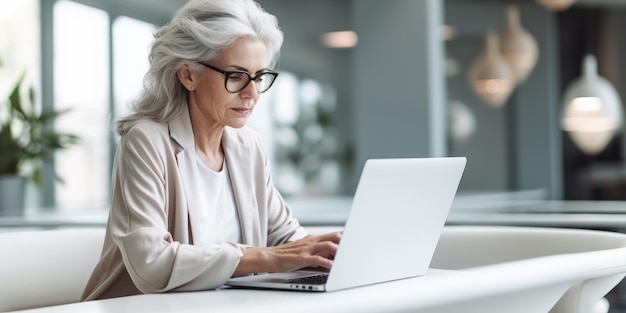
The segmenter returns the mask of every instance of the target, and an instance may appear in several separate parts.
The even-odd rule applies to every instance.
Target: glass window
[[[27,0],[23,1],[13,0],[0,0],[0,27],[3,31],[0,37],[0,99],[4,99],[13,88],[20,75],[26,72],[27,74],[26,82],[31,85],[38,81],[38,72],[36,67],[39,59],[39,40],[40,42],[39,30],[38,1],[34,0]]]
[[[56,205],[59,210],[92,209],[102,209],[108,200],[109,168],[109,89],[109,15],[104,11],[74,2],[61,0],[55,4],[53,13],[54,27],[54,105],[56,109],[72,108],[70,112],[58,118],[55,126],[58,131],[73,133],[81,138],[80,144],[69,149],[57,152],[55,159],[55,171],[63,179],[62,183],[56,183]]]
[[[120,116],[125,115],[128,111],[128,106],[133,99],[137,97],[142,88],[143,78],[149,67],[148,57],[150,45],[153,40],[153,34],[156,29],[154,25],[149,23],[128,17],[122,16],[115,19],[112,26],[113,52],[113,77],[115,105],[115,120]]]
[[[330,86],[325,86],[315,80],[309,79],[302,79],[287,71],[283,71],[277,80],[271,94],[266,98],[267,105],[260,104],[262,108],[268,111],[267,118],[272,123],[271,134],[265,127],[264,136],[271,145],[267,145],[272,154],[274,182],[279,190],[286,196],[321,195],[327,196],[338,194],[340,181],[340,173],[342,162],[345,152],[341,150],[336,140],[337,136],[337,130],[334,118],[336,107],[335,89]],[[259,114],[256,108],[254,114]]]
[[[55,169],[64,182],[56,184],[56,205],[59,210],[102,209],[108,205],[109,193],[111,157],[116,145],[112,141],[113,123],[117,117],[128,112],[128,106],[141,90],[143,77],[148,68],[148,50],[153,37],[154,25],[128,17],[120,16],[110,25],[109,16],[106,11],[83,5],[70,1],[59,1],[54,8],[54,36],[55,108],[69,107],[73,111],[58,119],[56,127],[60,130],[80,135],[81,141],[79,146],[57,153]],[[111,69],[113,78],[113,86],[110,86]],[[109,24],[112,33],[109,37]],[[114,101],[111,106],[111,93]],[[111,37],[111,49],[108,47]],[[108,62],[112,58],[112,67]]]
[[[113,123],[118,117],[127,114],[129,106],[143,88],[143,78],[149,66],[148,59],[149,50],[156,27],[152,24],[124,16],[110,18],[107,11],[91,7],[67,0],[60,0],[54,4],[54,105],[56,109],[71,108],[71,112],[59,118],[55,126],[60,131],[78,134],[81,139],[80,144],[67,150],[59,151],[56,156],[55,171],[64,181],[55,185],[56,207],[62,211],[107,209],[109,201],[112,157],[116,146]],[[279,189],[287,195],[318,194],[336,194],[343,154],[335,139],[337,135],[333,117],[337,101],[334,88],[310,79],[302,79],[288,72],[282,72],[275,86],[262,96],[248,125],[263,133],[273,166],[274,180]]]
[[[25,74],[22,89],[22,96],[26,97],[27,88],[32,87],[35,95],[34,103],[37,107],[41,105],[40,96],[40,72],[38,67],[40,58],[41,43],[40,30],[41,26],[39,18],[39,0],[0,0],[0,30],[4,30],[0,36],[0,101],[7,99],[21,75]],[[39,191],[33,184],[27,184],[25,204],[27,208],[38,205],[36,196]],[[0,111],[0,120],[8,117],[7,112],[4,107]],[[27,174],[30,170],[26,169],[23,174]],[[3,101],[0,105],[5,105]]]

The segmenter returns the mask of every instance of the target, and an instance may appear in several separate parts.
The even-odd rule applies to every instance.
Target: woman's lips
[[[250,114],[251,110],[251,108],[233,108],[233,110],[241,114],[245,114],[246,115]]]

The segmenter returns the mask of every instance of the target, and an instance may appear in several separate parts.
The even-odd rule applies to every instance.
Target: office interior
[[[262,104],[270,108],[253,117],[250,124],[268,134],[268,146],[272,151],[276,183],[287,196],[349,196],[354,190],[363,163],[367,158],[465,156],[470,160],[460,187],[460,193],[514,194],[548,200],[624,200],[624,135],[620,128],[602,151],[591,156],[580,150],[560,125],[564,109],[563,95],[567,87],[581,75],[584,55],[593,54],[597,60],[599,74],[609,80],[621,96],[624,85],[620,54],[622,1],[578,1],[566,11],[553,12],[532,1],[514,0],[443,1],[427,5],[418,1],[396,1],[393,5],[354,1],[294,1],[267,0],[259,2],[278,17],[286,37],[277,69],[285,74]],[[105,208],[111,160],[117,139],[111,128],[114,118],[125,113],[126,105],[139,90],[152,27],[163,25],[183,1],[171,1],[164,4],[147,4],[140,1],[27,1],[9,10],[12,1],[5,0],[5,28],[16,27],[22,31],[7,33],[3,49],[3,93],[8,93],[21,73],[34,88],[38,104],[48,107],[69,108],[73,111],[57,119],[55,127],[76,133],[84,144],[56,153],[55,166],[46,166],[43,189],[29,188],[26,207],[65,208],[75,210]],[[506,24],[506,11],[511,5],[519,8],[521,25],[537,40],[537,60],[526,80],[517,85],[501,108],[486,104],[472,89],[468,76],[472,63],[483,51],[486,33],[502,31]],[[103,18],[105,25],[96,25],[91,36],[81,34],[70,21],[64,27],[54,12],[72,5]],[[116,24],[125,19],[144,24],[139,47],[133,50],[123,48],[124,44],[134,40],[128,35],[116,42]],[[347,48],[329,48],[320,40],[324,33],[349,30],[356,32],[356,46]],[[81,45],[80,36],[101,37],[100,44]],[[77,163],[91,163],[79,174],[70,170]],[[71,98],[82,89],[92,94],[90,99]],[[74,128],[62,124],[80,120],[93,122]],[[124,70],[125,63],[138,68],[128,75]],[[58,35],[64,28],[75,31],[69,36]],[[72,59],[62,60],[65,51],[73,52]],[[95,136],[84,128],[102,128]],[[87,86],[85,74],[98,86]],[[100,52],[89,59],[90,49]],[[66,182],[56,180],[53,171]]]
[[[271,157],[274,182],[295,210],[309,225],[343,224],[364,162],[371,158],[392,158],[466,156],[468,163],[451,211],[450,224],[549,226],[596,229],[623,232],[626,194],[626,139],[622,112],[626,86],[624,61],[626,0],[576,0],[569,8],[556,12],[533,0],[258,0],[262,7],[277,17],[286,37],[276,69],[281,74],[275,86],[262,99],[249,124],[264,134]],[[82,139],[75,146],[56,152],[53,162],[43,165],[41,188],[27,181],[22,216],[0,217],[0,231],[79,225],[100,225],[106,222],[111,166],[118,137],[111,126],[116,117],[127,112],[126,106],[140,88],[151,34],[159,25],[164,25],[185,0],[156,1],[142,0],[0,0],[0,97],[6,99],[20,75],[25,74],[24,95],[32,86],[37,106],[70,110],[49,127],[76,135]],[[516,8],[522,26],[536,42],[536,61],[525,79],[515,84],[505,100],[496,105],[484,100],[472,86],[471,68],[485,50],[488,33],[501,33],[507,24],[507,9]],[[565,92],[583,73],[583,63],[587,55],[594,55],[598,73],[614,87],[621,101],[616,124],[602,148],[592,153],[585,151],[563,126],[566,109]],[[349,31],[347,46],[333,47],[323,37],[337,31]],[[624,309],[626,301],[619,291],[609,297],[612,313]]]

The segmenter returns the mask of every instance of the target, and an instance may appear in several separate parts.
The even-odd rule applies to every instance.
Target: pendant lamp
[[[520,20],[520,13],[516,6],[511,5],[507,8],[506,21],[506,25],[500,34],[500,51],[511,67],[514,73],[516,85],[524,81],[537,63],[538,51],[537,43],[534,37],[522,27]]]
[[[540,4],[550,11],[562,11],[567,9],[573,5],[576,0],[536,0],[536,2]]]
[[[617,92],[608,80],[598,75],[596,58],[592,54],[584,57],[582,75],[567,88],[564,97],[564,108],[562,121],[562,127],[581,151],[589,155],[595,155],[603,151],[615,134],[621,129],[623,122],[623,112],[621,100]]]
[[[452,140],[457,143],[464,142],[474,133],[476,126],[476,118],[473,112],[463,103],[459,101],[451,101],[448,103],[449,117],[449,133]]]
[[[480,56],[473,62],[469,72],[469,77],[470,83],[477,95],[486,103],[494,107],[502,107],[513,91],[515,84],[515,76],[507,61],[501,55],[499,49],[499,39],[497,34],[493,32],[488,32],[485,37],[485,45],[484,50]]]

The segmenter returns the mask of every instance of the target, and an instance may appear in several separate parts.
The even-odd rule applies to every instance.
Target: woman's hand
[[[334,256],[337,250],[338,244],[341,238],[342,232],[334,232],[321,235],[311,235],[299,240],[278,246],[270,247],[253,247],[247,248],[233,276],[241,276],[255,273],[266,272],[285,272],[307,267],[331,269]]]

